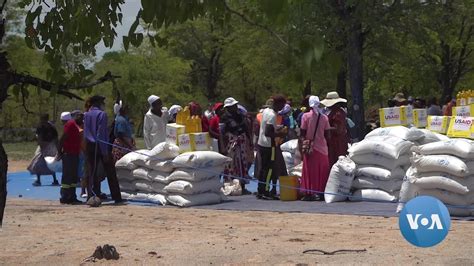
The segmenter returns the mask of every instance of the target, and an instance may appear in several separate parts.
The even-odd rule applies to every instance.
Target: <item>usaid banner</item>
[[[417,247],[431,247],[436,245],[443,241],[448,234],[451,223],[449,212],[445,205],[436,198],[428,196],[419,196],[406,203],[399,217],[399,225],[401,233],[406,240]]]

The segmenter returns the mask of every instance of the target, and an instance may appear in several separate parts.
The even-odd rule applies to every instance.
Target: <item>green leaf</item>
[[[127,52],[129,48],[129,46],[130,40],[128,36],[123,36],[123,42],[124,48]]]
[[[132,25],[131,26],[129,32],[129,36],[135,33],[136,30],[139,24],[139,18],[140,18],[138,14],[136,18],[136,19]],[[142,9],[141,11],[140,9],[139,14],[141,14]]]
[[[141,1],[142,7],[142,19],[143,19],[145,23],[152,23],[155,16],[155,3],[158,1],[154,0],[143,0]]]

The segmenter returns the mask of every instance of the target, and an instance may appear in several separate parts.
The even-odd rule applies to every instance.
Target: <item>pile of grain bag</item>
[[[349,150],[349,158],[356,163],[357,167],[354,180],[352,184],[353,194],[352,200],[364,200],[397,201],[405,173],[410,165],[411,149],[415,141],[419,141],[425,137],[425,133],[419,129],[396,126],[397,127],[379,128],[369,133],[364,140],[351,146]]]
[[[288,141],[284,143],[280,146],[282,153],[286,166],[288,172],[289,174],[290,170],[302,162],[302,157],[299,150],[298,145],[298,139],[294,139]]]
[[[450,213],[457,216],[467,216],[474,215],[474,142],[466,139],[450,139],[431,143],[411,148],[415,155],[413,156],[411,168],[407,171],[400,195],[400,203],[397,211],[401,211],[405,203],[414,197],[421,195],[426,195],[436,197],[448,206]],[[456,206],[466,206],[464,207],[454,207]]]
[[[166,198],[168,203],[181,207],[185,207],[199,205],[215,204],[220,203],[223,199],[223,195],[221,191],[222,185],[220,181],[220,176],[231,159],[216,152],[210,151],[197,151],[193,152],[184,153],[176,157],[173,161],[175,169],[167,179],[170,183],[163,189],[167,194]]]
[[[164,205],[168,203],[176,206],[185,207],[198,205],[213,204],[221,202],[222,198],[220,191],[221,187],[220,176],[224,169],[225,165],[230,159],[216,152],[206,151],[190,152],[179,155],[179,149],[176,145],[165,143],[161,143],[151,150],[139,150],[127,154],[116,163],[117,176],[123,197],[132,200],[136,200],[156,203]]]
[[[164,187],[170,182],[166,178],[172,173],[175,168],[172,161],[175,157],[179,155],[179,148],[175,145],[165,143],[161,143],[151,150],[138,150],[127,154],[118,161],[116,163],[117,178],[124,198],[132,200],[136,200],[152,202],[164,205],[166,203]]]
[[[332,166],[328,180],[325,189],[325,202],[329,203],[341,201],[345,201],[350,193],[356,170],[356,166],[354,162],[349,158],[344,156],[340,156],[337,162]]]

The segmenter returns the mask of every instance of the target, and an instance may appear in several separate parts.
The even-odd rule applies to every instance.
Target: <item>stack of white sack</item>
[[[400,203],[396,211],[401,211],[405,203],[414,197],[421,195],[426,195],[435,197],[447,205],[451,214],[457,216],[469,216],[474,215],[474,142],[466,139],[450,139],[450,140],[435,142],[411,148],[416,153],[412,159],[412,167],[407,171],[400,195]]]
[[[426,136],[424,132],[415,128],[408,128],[400,126],[385,128],[379,128],[369,133],[364,140],[351,146],[349,150],[349,158],[356,163],[357,168],[354,180],[352,184],[353,194],[350,200],[356,201],[361,200],[388,201],[397,202],[405,173],[410,166],[411,148],[414,144],[414,142],[422,139]]]
[[[167,177],[169,184],[164,187],[166,194],[167,203],[181,207],[187,207],[191,206],[215,204],[219,203],[223,200],[222,185],[220,181],[220,176],[231,159],[216,152],[210,151],[198,151],[185,153],[178,156],[172,161],[175,168],[174,172]]]
[[[298,144],[298,139],[295,139],[287,141],[280,146],[282,153],[286,166],[288,173],[293,168],[302,162],[302,157],[299,151]]]
[[[445,135],[440,134],[435,132],[433,132],[427,129],[418,129],[424,133],[424,137],[419,139],[415,141],[415,145],[422,145],[434,142],[449,140],[450,138]]]
[[[152,202],[164,205],[166,201],[164,194],[166,194],[165,187],[169,182],[168,178],[174,169],[174,165],[171,161],[179,155],[179,148],[175,145],[166,143],[162,143],[150,150],[138,150],[127,154],[116,162],[117,176],[122,193],[124,198],[132,200],[136,200]]]
[[[329,203],[341,201],[345,201],[350,194],[352,182],[353,182],[356,171],[356,166],[354,162],[347,157],[343,156],[340,156],[337,162],[332,166],[328,180],[325,189],[325,193],[324,197],[326,203]]]

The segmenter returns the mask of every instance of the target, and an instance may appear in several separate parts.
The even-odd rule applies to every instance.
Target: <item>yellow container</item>
[[[298,199],[298,194],[299,186],[298,177],[296,176],[280,176],[279,178],[280,190],[280,200],[283,201],[294,201]]]

